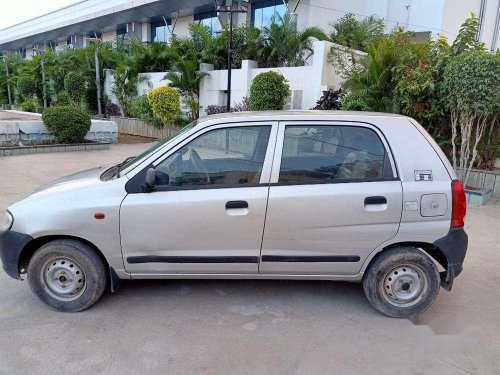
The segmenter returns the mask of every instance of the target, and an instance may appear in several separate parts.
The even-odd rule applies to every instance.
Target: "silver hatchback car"
[[[396,115],[333,111],[295,112],[282,111],[216,115],[201,119],[141,154],[119,164],[92,169],[57,180],[34,191],[11,205],[5,215],[0,232],[0,253],[4,271],[13,278],[22,279],[26,273],[30,288],[44,303],[60,311],[81,311],[93,305],[108,287],[114,293],[121,279],[224,278],[344,280],[362,282],[366,296],[375,309],[390,317],[410,317],[422,312],[436,299],[440,285],[450,291],[455,277],[461,272],[467,246],[467,236],[463,229],[466,206],[464,191],[445,155],[421,126],[411,118]]]

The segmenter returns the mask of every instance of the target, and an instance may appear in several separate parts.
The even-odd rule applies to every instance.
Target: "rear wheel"
[[[45,304],[59,311],[74,312],[85,310],[96,302],[104,292],[106,285],[106,269],[102,260],[90,246],[75,240],[58,240],[47,243],[35,253],[30,261],[27,274],[30,287],[35,295]]]
[[[438,295],[440,284],[440,277],[437,268],[430,257],[412,247],[396,247],[380,254],[373,260],[364,276],[363,285],[366,297],[376,310],[390,317],[404,318],[411,317],[423,312],[431,305]]]

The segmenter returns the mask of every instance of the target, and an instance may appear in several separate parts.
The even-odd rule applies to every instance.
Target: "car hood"
[[[31,192],[20,197],[14,204],[27,199],[28,198],[39,198],[55,193],[63,193],[71,190],[75,190],[90,187],[93,185],[102,184],[100,177],[104,171],[105,171],[112,165],[107,165],[86,170],[60,178],[41,186]]]

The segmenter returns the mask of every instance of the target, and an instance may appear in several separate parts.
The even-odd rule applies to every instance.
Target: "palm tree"
[[[189,60],[179,60],[174,66],[172,70],[165,75],[164,79],[170,81],[169,86],[179,89],[181,95],[185,98],[190,109],[192,119],[197,119],[199,114],[199,86],[202,78],[208,75],[208,73],[198,71],[196,62]]]
[[[302,65],[313,53],[311,38],[315,38],[319,40],[327,40],[328,38],[324,31],[318,27],[311,27],[306,29],[301,32],[297,30],[297,24],[295,18],[288,12],[282,16],[277,13],[273,16],[272,22],[270,26],[264,28],[262,33],[263,45],[260,55],[260,62],[265,66],[283,67],[298,66]]]
[[[398,59],[393,44],[386,38],[382,38],[376,43],[371,44],[368,48],[368,56],[361,62],[364,69],[353,73],[345,82],[343,87],[352,94],[363,99],[371,110],[381,112],[392,112],[393,108],[392,96],[395,83],[393,77],[393,69]]]
[[[330,24],[334,30],[330,36],[330,40],[334,43],[357,50],[366,51],[369,45],[382,37],[384,33],[384,24],[383,20],[375,16],[369,16],[360,21],[355,18],[354,14],[348,13],[336,22]]]

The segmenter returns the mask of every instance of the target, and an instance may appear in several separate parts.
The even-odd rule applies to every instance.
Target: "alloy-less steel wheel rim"
[[[429,282],[426,274],[419,266],[413,265],[401,265],[392,269],[384,275],[381,281],[382,294],[385,300],[391,304],[398,307],[407,307],[415,305],[423,299],[427,293]]]
[[[72,301],[78,298],[85,292],[86,282],[85,274],[82,267],[74,260],[66,257],[59,257],[48,261],[42,266],[41,275],[42,279],[48,293],[53,297],[61,301]]]

